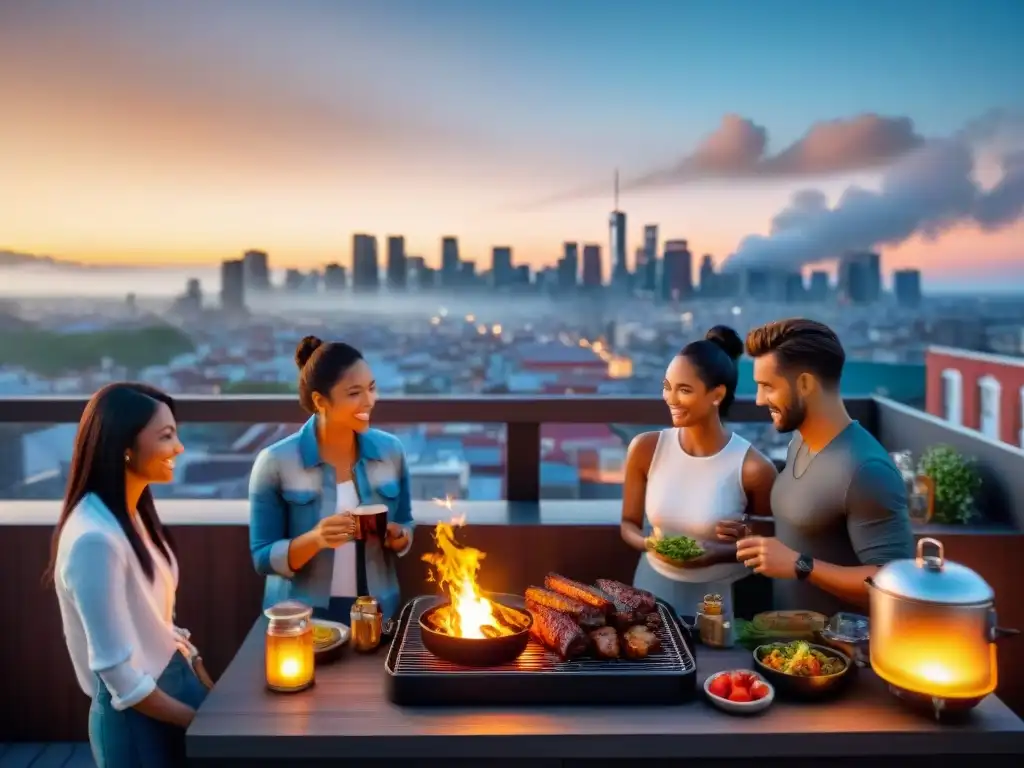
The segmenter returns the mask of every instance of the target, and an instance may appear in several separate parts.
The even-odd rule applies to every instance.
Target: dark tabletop
[[[402,759],[537,759],[562,760],[702,757],[709,758],[823,758],[880,756],[1015,755],[1024,752],[1024,723],[994,696],[987,697],[963,724],[940,724],[905,708],[869,669],[860,669],[858,678],[839,700],[815,704],[795,704],[777,700],[764,714],[748,717],[734,717],[710,707],[700,690],[693,702],[678,706],[639,707],[402,708],[389,703],[384,692],[386,647],[369,656],[348,651],[335,663],[318,667],[315,687],[297,694],[274,694],[265,689],[263,660],[265,619],[259,620],[200,710],[187,735],[189,757],[243,760],[299,758]],[[724,669],[751,668],[751,653],[742,649],[714,650],[700,646],[698,654],[698,687],[708,675]]]

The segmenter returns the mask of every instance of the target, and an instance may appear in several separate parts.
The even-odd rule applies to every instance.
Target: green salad
[[[659,539],[655,544],[654,551],[663,557],[671,560],[682,561],[690,560],[705,553],[696,540],[686,536],[672,536]]]

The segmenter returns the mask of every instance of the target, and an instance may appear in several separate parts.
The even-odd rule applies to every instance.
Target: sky
[[[687,239],[696,254],[711,253],[719,262],[739,249],[747,235],[767,235],[795,194],[810,187],[834,205],[850,185],[879,190],[886,170],[929,142],[954,136],[991,111],[1024,108],[1024,4],[1014,0],[919,0],[810,3],[793,0],[617,0],[375,0],[96,1],[0,3],[0,248],[97,264],[211,264],[253,247],[267,250],[276,266],[312,267],[333,260],[350,261],[352,234],[406,235],[408,251],[438,262],[442,235],[458,235],[463,256],[488,267],[492,245],[512,245],[517,262],[550,263],[566,240],[606,244],[616,168],[623,179],[619,205],[628,215],[630,253],[641,243],[643,225],[657,222],[663,239]],[[882,247],[887,267],[920,266],[929,285],[1000,284],[1024,274],[1024,226],[1019,215],[988,229],[965,216]]]

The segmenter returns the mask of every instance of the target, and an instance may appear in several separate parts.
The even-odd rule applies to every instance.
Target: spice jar
[[[267,688],[281,692],[297,692],[309,687],[314,681],[314,653],[313,630],[311,619],[312,609],[297,601],[284,601],[264,611],[269,621],[266,631],[265,644],[265,671]]]
[[[370,652],[376,650],[381,642],[383,630],[383,619],[380,607],[377,599],[371,596],[362,596],[357,598],[350,611],[352,646],[357,652]]]
[[[717,594],[707,594],[697,608],[696,623],[701,642],[712,647],[727,648],[733,645],[733,637],[731,617],[724,613],[722,596]]]

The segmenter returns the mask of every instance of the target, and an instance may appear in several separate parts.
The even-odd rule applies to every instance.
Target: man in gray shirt
[[[751,331],[746,340],[747,353],[753,358],[758,405],[768,406],[774,427],[781,433],[797,431],[789,447],[786,466],[773,485],[771,501],[776,537],[749,536],[737,542],[737,558],[757,572],[776,580],[774,592],[776,609],[813,610],[829,616],[839,611],[862,609],[868,604],[865,580],[890,560],[914,557],[914,539],[908,515],[906,493],[901,475],[880,443],[846,412],[839,389],[845,354],[836,334],[826,326],[803,318],[774,322]],[[726,523],[720,525],[719,538],[734,538],[737,528]]]

